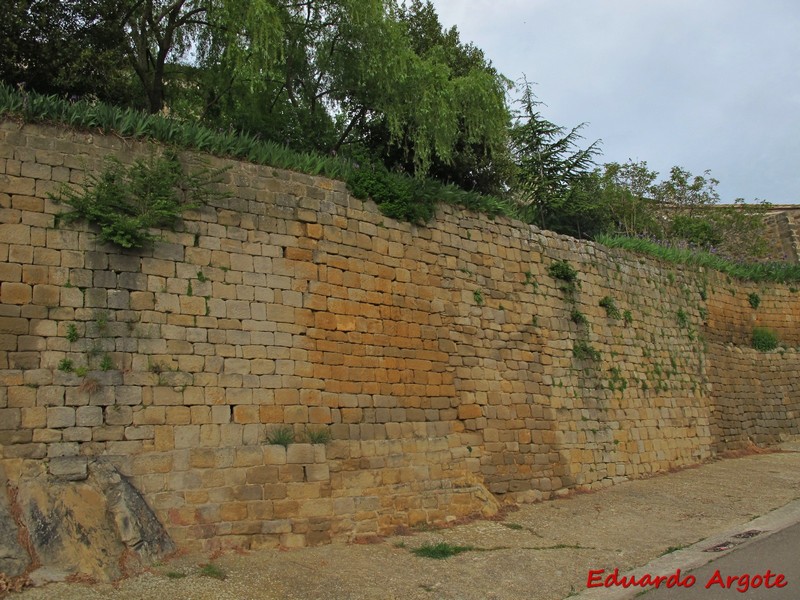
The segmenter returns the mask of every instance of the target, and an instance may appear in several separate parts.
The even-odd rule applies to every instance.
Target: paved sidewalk
[[[409,536],[395,536],[373,545],[335,545],[284,552],[229,553],[217,557],[187,555],[117,585],[56,584],[15,595],[21,600],[57,598],[67,600],[176,598],[258,600],[362,599],[367,600],[412,599],[429,600],[561,600],[567,597],[590,598],[586,583],[590,570],[625,573],[643,565],[654,574],[652,561],[662,555],[667,571],[688,558],[688,547],[704,539],[703,549],[720,539],[755,528],[775,530],[800,520],[800,495],[800,444],[786,445],[786,451],[720,460],[674,473],[623,483],[598,492],[526,506],[507,514],[504,521],[477,521],[448,529],[417,532]],[[410,551],[427,542],[473,547],[444,561],[417,557]],[[227,575],[222,581],[199,574],[199,564],[211,562]],[[782,508],[768,518],[779,521],[753,521],[758,517]],[[745,592],[743,598],[760,598]]]

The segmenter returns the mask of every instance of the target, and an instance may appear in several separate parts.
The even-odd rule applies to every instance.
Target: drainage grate
[[[758,530],[749,530],[735,535],[732,537],[739,539],[746,539],[755,537],[759,535],[764,532]]]
[[[729,541],[725,541],[714,546],[710,548],[703,550],[705,552],[722,552],[728,550],[732,548],[736,545],[734,542]]]

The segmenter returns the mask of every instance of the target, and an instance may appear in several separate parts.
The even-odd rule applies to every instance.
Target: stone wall
[[[72,477],[86,472],[86,460],[102,457],[131,478],[178,543],[298,546],[392,531],[396,528],[497,510],[497,498],[522,502],[696,463],[748,436],[758,444],[798,433],[796,405],[769,412],[764,431],[737,413],[744,402],[753,409],[791,397],[791,380],[775,376],[755,391],[745,378],[727,386],[728,342],[748,344],[753,322],[776,328],[787,343],[798,343],[794,320],[799,313],[797,297],[784,288],[758,288],[763,304],[756,310],[747,304],[749,288],[716,275],[659,263],[501,219],[493,221],[445,206],[428,228],[396,222],[381,215],[374,205],[351,198],[342,183],[243,163],[208,159],[213,166],[226,165],[225,199],[187,215],[178,233],[166,232],[151,250],[129,253],[98,244],[89,226],[54,227],[60,207],[49,198],[63,183],[79,184],[111,154],[126,163],[151,151],[146,145],[92,134],[5,122],[0,130],[0,458],[11,486],[28,461],[47,461],[51,471]],[[794,364],[794,353],[762,355],[745,349],[752,374]],[[577,270],[579,285],[573,292],[548,274],[549,265],[565,259]],[[279,426],[292,427],[299,442],[284,447],[267,443]],[[327,445],[302,440],[307,431],[331,433]],[[611,298],[620,315],[609,315],[599,302]]]

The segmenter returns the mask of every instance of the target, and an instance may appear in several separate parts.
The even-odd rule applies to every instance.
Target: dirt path
[[[333,599],[560,600],[585,589],[588,569],[628,569],[643,564],[671,549],[686,546],[800,498],[800,452],[785,452],[722,460],[676,473],[625,483],[591,494],[525,506],[508,514],[503,522],[479,521],[443,530],[417,532],[409,536],[395,536],[375,545],[335,545],[284,552],[264,551],[244,554],[230,553],[212,559],[225,576],[224,581],[200,573],[199,565],[210,562],[209,556],[187,555],[152,569],[149,573],[125,581],[114,587],[107,585],[55,584],[13,595],[14,600],[172,599],[177,600],[224,600]],[[427,542],[475,547],[443,561],[415,556],[411,551]]]

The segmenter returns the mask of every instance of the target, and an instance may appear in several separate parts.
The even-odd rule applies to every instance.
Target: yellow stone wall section
[[[141,491],[178,543],[292,547],[387,533],[402,528],[495,512],[503,501],[531,501],[698,463],[725,450],[772,444],[799,434],[795,350],[758,353],[748,347],[753,325],[773,327],[788,346],[800,343],[796,321],[800,297],[786,286],[744,285],[718,274],[663,264],[502,219],[493,220],[446,206],[427,227],[392,221],[370,203],[351,198],[341,182],[209,157],[211,166],[226,166],[223,200],[186,215],[182,226],[145,251],[122,251],[98,243],[88,225],[54,226],[61,207],[49,198],[65,184],[80,184],[112,155],[127,163],[150,152],[145,144],[94,134],[6,121],[0,124],[0,458],[7,473],[18,473],[27,461],[43,461],[58,475],[80,477],[89,460],[111,460]],[[577,270],[579,285],[572,294],[547,271],[556,260],[567,260]],[[279,426],[292,427],[298,440],[285,448],[267,441]],[[307,429],[329,431],[331,442],[315,445],[302,438]],[[599,302],[612,297],[621,317],[610,317]],[[88,372],[78,374],[58,369],[65,359]],[[596,352],[596,358],[573,355],[580,344]],[[108,355],[114,368],[100,371],[97,357]],[[747,297],[758,292],[762,305],[753,310]]]

